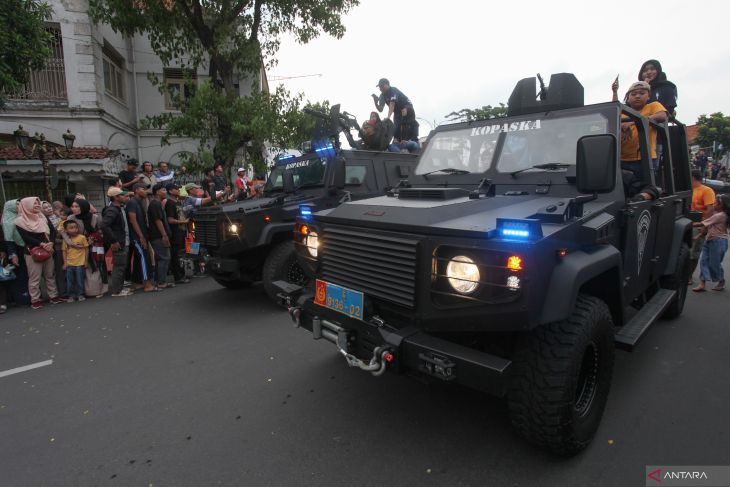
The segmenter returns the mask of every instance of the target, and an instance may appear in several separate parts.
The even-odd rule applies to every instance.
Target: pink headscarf
[[[34,233],[43,233],[47,235],[50,233],[46,217],[40,208],[36,213],[33,209],[35,202],[40,202],[40,198],[27,197],[19,200],[18,203],[18,215],[15,221],[15,225],[27,231]]]

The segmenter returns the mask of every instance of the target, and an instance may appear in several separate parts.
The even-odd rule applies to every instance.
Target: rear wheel
[[[667,319],[673,319],[679,316],[683,310],[686,298],[690,271],[689,248],[687,244],[683,243],[678,254],[675,270],[673,274],[662,278],[660,283],[662,288],[676,291],[675,297],[663,313],[662,318]]]
[[[511,421],[516,430],[530,442],[559,455],[568,456],[578,453],[590,443],[599,425],[609,393],[614,357],[614,336],[612,319],[607,305],[600,299],[586,295],[578,295],[572,315],[566,320],[541,326],[529,333],[519,342],[514,356],[508,393],[508,403]]]
[[[302,268],[299,264],[297,260],[293,241],[287,241],[278,244],[268,255],[265,262],[262,275],[264,288],[268,296],[273,302],[277,302],[277,297],[278,289],[272,284],[277,281],[283,281],[302,286],[306,284],[308,279]]]
[[[251,281],[235,280],[225,280],[214,278],[215,281],[220,285],[228,289],[241,289],[249,287],[252,283]]]

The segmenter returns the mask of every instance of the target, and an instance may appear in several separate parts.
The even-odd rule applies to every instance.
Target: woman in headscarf
[[[18,200],[14,199],[6,202],[3,209],[2,221],[3,235],[7,254],[7,258],[15,267],[16,279],[9,282],[9,291],[13,302],[17,305],[26,305],[30,304],[30,298],[28,290],[28,278],[27,269],[22,254],[25,243],[19,233],[15,225],[15,221],[17,217],[17,208]]]
[[[100,229],[101,217],[97,214],[91,212],[91,205],[86,199],[76,199],[71,206],[71,214],[68,219],[78,221],[80,234],[86,236],[89,241],[89,253],[85,273],[85,294],[90,297],[94,297],[101,298],[108,289],[106,276],[106,269],[104,260],[103,239]]]
[[[19,200],[17,208],[18,215],[15,221],[15,225],[25,244],[24,253],[25,262],[28,270],[28,286],[31,299],[31,308],[36,309],[42,308],[40,286],[40,279],[44,279],[51,304],[57,304],[63,301],[58,295],[55,280],[54,260],[50,258],[42,262],[37,262],[32,258],[30,249],[39,246],[52,254],[54,250],[54,243],[56,232],[47,217],[43,214],[41,200],[36,197],[27,197]]]
[[[666,74],[663,72],[661,64],[656,59],[650,59],[642,64],[638,77],[638,81],[644,81],[650,84],[651,90],[649,102],[657,101],[663,105],[671,116],[675,116],[677,101],[677,88],[675,84],[668,80]]]

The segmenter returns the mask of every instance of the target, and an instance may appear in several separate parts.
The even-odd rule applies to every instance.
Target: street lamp
[[[38,157],[41,161],[45,188],[46,198],[49,202],[53,201],[51,184],[49,160],[52,152],[47,149],[45,134],[36,132],[32,138],[33,144],[28,153],[25,152],[30,138],[27,131],[23,130],[22,126],[19,126],[18,130],[14,131],[16,143],[26,157],[32,158],[34,152],[37,152]],[[66,157],[73,146],[76,136],[68,130],[62,135],[66,149]],[[57,154],[60,152],[56,149]]]
[[[76,136],[72,133],[71,133],[70,129],[67,129],[67,132],[62,135],[67,152],[68,151],[70,151],[73,147]]]
[[[16,143],[23,152],[28,144],[29,136],[28,132],[23,129],[22,125],[19,125],[17,131],[16,129],[13,133],[16,140]]]

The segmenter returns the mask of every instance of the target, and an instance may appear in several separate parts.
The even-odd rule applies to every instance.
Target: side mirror
[[[577,143],[576,168],[576,185],[579,192],[585,194],[608,193],[614,190],[616,183],[617,164],[616,155],[616,137],[610,134],[582,136]]]
[[[331,168],[327,185],[328,189],[332,190],[343,189],[345,186],[346,173],[345,162],[341,157],[337,157],[330,162]]]

